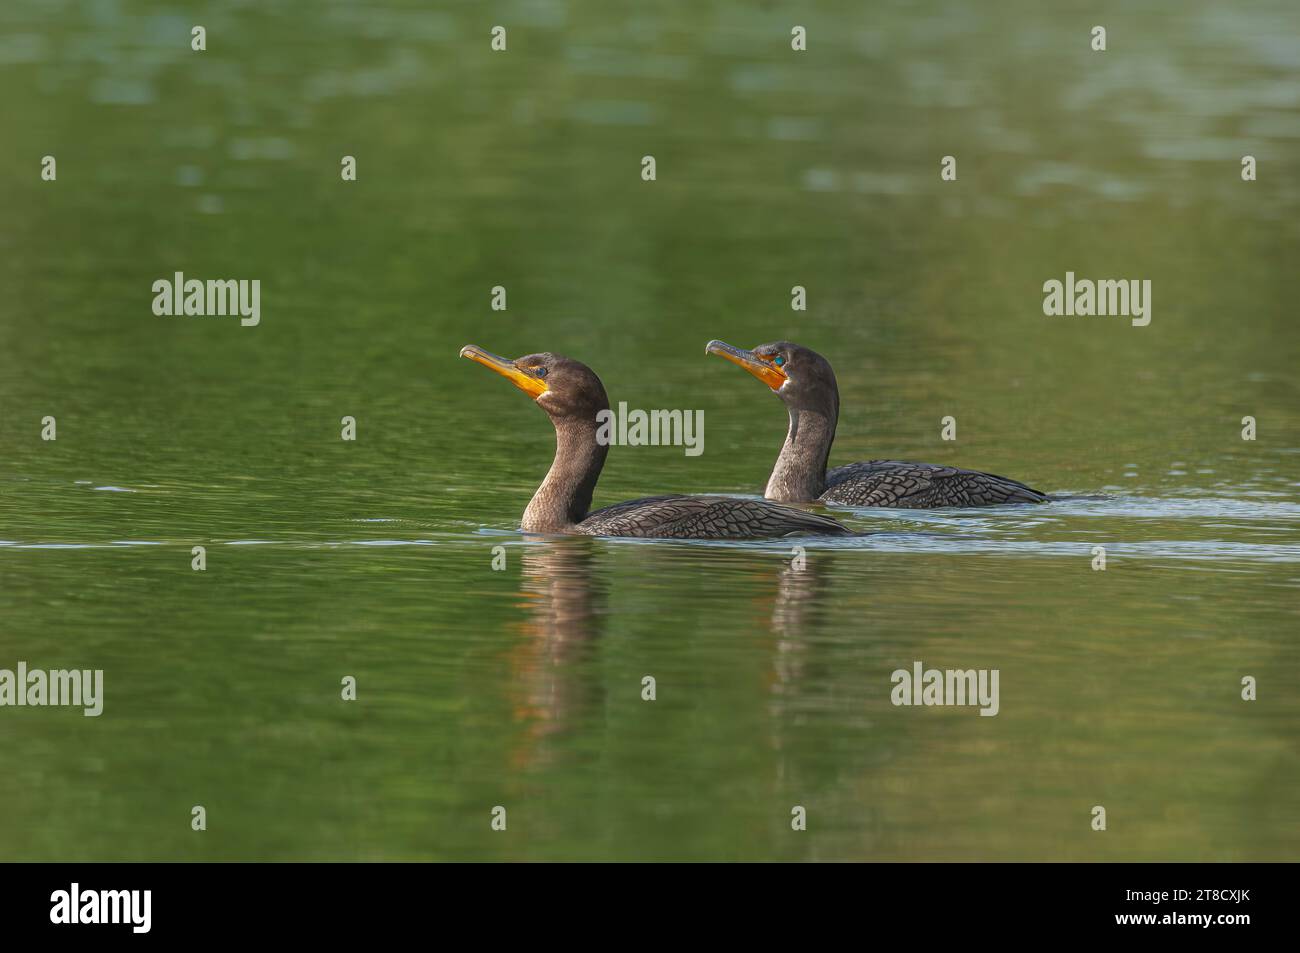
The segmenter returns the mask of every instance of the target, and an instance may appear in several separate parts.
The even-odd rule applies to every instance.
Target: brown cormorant
[[[603,384],[592,370],[576,360],[550,353],[533,354],[511,361],[468,344],[459,353],[505,377],[531,397],[550,416],[556,432],[556,452],[552,466],[524,512],[521,527],[525,532],[626,537],[711,539],[770,538],[803,535],[850,535],[849,531],[831,518],[762,500],[703,496],[664,495],[619,503],[588,513],[592,496],[609,448],[598,436],[598,414],[610,408]]]
[[[993,474],[944,466],[888,460],[875,460],[826,469],[835,433],[839,406],[838,386],[831,365],[824,357],[807,348],[785,341],[765,344],[747,351],[714,339],[706,347],[706,353],[714,353],[738,365],[769,386],[787,406],[790,428],[764,492],[766,498],[783,502],[817,501],[844,505],[901,508],[968,507],[1012,503],[1046,503],[1047,496],[1017,481]]]

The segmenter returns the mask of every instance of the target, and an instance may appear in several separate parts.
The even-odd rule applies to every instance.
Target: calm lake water
[[[105,709],[0,708],[0,857],[7,860],[460,859],[1296,860],[1300,855],[1300,329],[1300,82],[1294,3],[1102,3],[1054,14],[1040,3],[818,4],[797,14],[770,4],[445,3],[239,3],[204,9],[207,51],[193,52],[184,4],[14,2],[0,13],[0,664],[104,669]],[[703,409],[706,451],[624,446],[611,451],[596,505],[662,492],[760,493],[785,430],[784,410],[758,382],[702,350],[711,337],[747,346],[786,337],[823,351],[836,366],[844,405],[832,463],[888,457],[991,469],[1068,498],[1045,507],[934,511],[835,510],[862,538],[808,542],[806,569],[791,569],[791,545],[525,539],[516,527],[553,451],[547,419],[507,382],[456,356],[468,342],[511,356],[548,349],[586,360],[630,407]],[[261,323],[153,315],[151,283],[174,274],[261,280]],[[925,666],[1000,670],[1000,713],[892,706],[890,673]],[[1065,275],[1152,280],[1152,319],[1044,317],[1042,283]],[[508,27],[508,52],[488,49],[492,24]],[[808,28],[808,52],[790,51],[792,23]],[[1089,50],[1093,24],[1108,27],[1107,52]],[[939,181],[942,156],[957,157],[957,181]],[[340,180],[341,156],[357,157],[357,181]],[[494,285],[508,288],[508,311],[488,307]],[[1258,182],[1241,181],[1244,154],[1258,159]],[[657,181],[641,181],[641,156],[657,157]],[[790,310],[794,284],[807,287],[808,311]],[[57,181],[40,180],[43,155],[57,157]],[[340,440],[342,416],[357,418],[357,441]],[[508,831],[490,830],[495,805],[508,808]],[[1240,699],[1242,677],[1258,679],[1258,701]],[[192,546],[207,547],[207,571],[191,570]],[[191,831],[192,806],[207,808],[207,831]],[[807,831],[791,831],[792,806],[807,808]],[[343,676],[357,678],[357,701],[339,699]],[[1093,805],[1107,808],[1107,831],[1091,830]]]

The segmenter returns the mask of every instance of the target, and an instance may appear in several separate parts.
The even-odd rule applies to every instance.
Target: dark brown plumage
[[[1047,496],[1017,481],[990,473],[928,464],[886,460],[875,460],[826,469],[838,419],[839,399],[836,377],[828,361],[812,350],[790,342],[774,342],[748,351],[714,340],[705,349],[736,363],[767,384],[787,406],[791,425],[765,490],[765,497],[784,502],[816,501],[849,505],[900,508],[970,507],[1012,503],[1046,503]]]
[[[578,531],[591,535],[626,536],[695,539],[735,539],[772,538],[807,534],[845,535],[850,532],[831,519],[790,507],[780,506],[764,500],[720,497],[665,495],[615,504],[593,512],[578,525]]]
[[[873,506],[903,508],[930,508],[948,506],[974,507],[1010,503],[1037,503],[1046,501],[1045,495],[1021,483],[995,474],[936,465],[897,461],[877,460],[846,465],[832,469],[826,475],[827,488],[819,497],[821,501],[857,506]]]
[[[745,539],[811,535],[850,535],[849,531],[833,519],[764,500],[701,496],[668,495],[645,498],[613,505],[588,513],[593,493],[609,447],[598,439],[598,414],[610,408],[603,384],[593,371],[576,360],[549,353],[532,354],[510,362],[469,344],[460,354],[492,369],[530,395],[551,418],[558,439],[553,464],[524,512],[521,528],[527,532],[603,536],[693,539]]]

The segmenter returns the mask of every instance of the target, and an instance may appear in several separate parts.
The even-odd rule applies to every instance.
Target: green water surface
[[[905,3],[305,2],[10,2],[0,7],[0,666],[103,669],[105,711],[0,707],[0,860],[1294,860],[1300,857],[1300,393],[1299,389],[1300,45],[1294,3]],[[887,457],[990,469],[1067,498],[1044,507],[943,511],[835,510],[862,538],[806,543],[806,568],[791,566],[792,545],[526,539],[516,527],[554,448],[547,418],[506,382],[456,355],[469,342],[511,356],[550,349],[588,362],[629,407],[703,410],[706,448],[613,447],[595,504],[666,492],[760,493],[786,425],[782,407],[757,381],[703,351],[713,337],[747,346],[787,337],[822,351],[836,366],[844,406],[832,463]],[[1044,316],[1042,283],[1066,275],[1152,281],[1152,322]],[[152,282],[175,274],[261,280],[261,320],[154,316]],[[1000,713],[891,705],[891,672],[925,666],[1000,671]],[[1089,49],[1092,25],[1107,25],[1107,52]],[[808,51],[790,50],[793,25],[807,27]],[[507,51],[489,49],[494,24],[508,28]],[[193,24],[206,26],[207,51],[189,49]],[[940,181],[942,156],[957,158],[957,181]],[[357,181],[340,179],[342,156],[357,157]],[[792,286],[807,288],[807,311],[790,309]],[[42,156],[56,156],[57,180],[41,181]],[[489,307],[494,285],[508,289],[507,311]],[[1257,182],[1240,178],[1245,154],[1258,160]],[[344,415],[357,419],[357,440],[339,439]]]

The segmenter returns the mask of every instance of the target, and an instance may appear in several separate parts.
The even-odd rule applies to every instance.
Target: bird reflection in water
[[[527,725],[511,760],[517,768],[548,761],[552,754],[547,740],[582,721],[584,715],[601,710],[605,688],[598,678],[587,676],[585,663],[592,659],[604,616],[605,592],[596,575],[596,545],[592,540],[574,537],[526,544],[515,551],[520,562],[520,607],[525,613],[516,625],[521,637],[509,654],[509,664],[512,677],[515,719]]]
[[[510,757],[514,768],[533,767],[553,761],[565,736],[590,726],[594,718],[603,718],[607,690],[606,675],[596,664],[600,639],[606,629],[607,589],[598,568],[605,554],[597,541],[581,538],[556,538],[527,544],[514,550],[519,561],[521,619],[514,625],[520,637],[508,655],[514,716],[523,728]],[[830,554],[822,551],[795,555],[768,551],[744,555],[755,573],[767,579],[756,602],[755,637],[769,644],[769,663],[764,678],[772,721],[771,746],[776,750],[783,748],[781,726],[789,709],[796,704],[810,649],[808,633],[818,625],[822,606],[826,604]],[[647,546],[643,559],[646,572],[654,574],[658,563],[665,563],[664,574],[680,568],[681,551]],[[639,692],[639,683],[626,690]]]
[[[785,728],[792,710],[797,708],[811,649],[809,636],[820,624],[821,608],[828,604],[829,562],[832,557],[827,553],[807,553],[783,559],[776,572],[775,589],[768,617],[773,638],[770,656],[769,682],[770,745],[778,755],[775,761],[777,780],[787,781]]]

